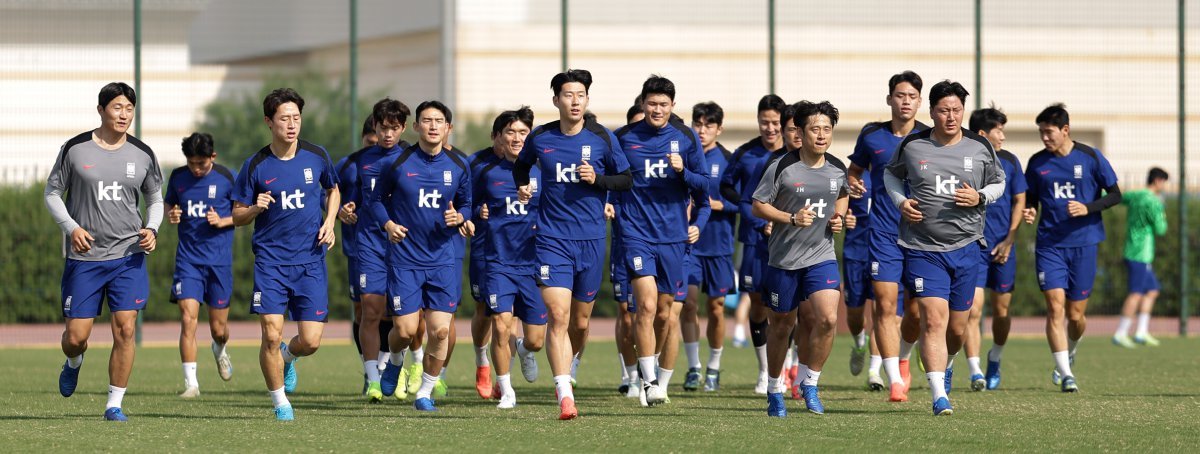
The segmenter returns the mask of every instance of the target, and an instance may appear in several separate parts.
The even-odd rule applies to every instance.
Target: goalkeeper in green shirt
[[[1166,234],[1167,224],[1161,194],[1167,183],[1168,175],[1163,169],[1155,167],[1149,171],[1146,189],[1123,193],[1121,204],[1127,206],[1127,234],[1124,257],[1128,273],[1128,295],[1124,303],[1118,328],[1112,339],[1114,344],[1131,349],[1137,345],[1158,346],[1160,342],[1148,333],[1149,318],[1160,287],[1152,267],[1155,254],[1155,236]],[[1135,313],[1137,314],[1137,329],[1132,339],[1127,335]]]

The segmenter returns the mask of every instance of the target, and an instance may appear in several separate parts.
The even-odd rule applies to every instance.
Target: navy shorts
[[[742,255],[738,273],[741,280],[740,291],[752,293],[757,293],[761,291],[760,287],[760,281],[765,278],[764,274],[765,270],[765,262],[762,258],[766,255],[766,251],[759,251],[760,248],[756,245],[752,245],[747,243],[743,243]]]
[[[871,277],[873,281],[901,283],[904,276],[905,255],[898,243],[898,237],[896,233],[886,232],[872,228],[869,234],[869,249]]]
[[[532,325],[545,325],[547,321],[547,310],[535,277],[532,272],[497,271],[494,266],[486,276],[486,280],[482,289],[486,292],[486,303],[488,315],[493,315],[499,313],[511,313],[524,323]]]
[[[785,313],[793,311],[803,302],[808,300],[812,294],[822,290],[837,289],[840,283],[837,260],[830,260],[807,267],[794,270],[784,270],[768,265],[764,283],[765,301],[766,306],[776,312]]]
[[[386,295],[388,290],[389,268],[387,261],[387,243],[382,243],[376,246],[374,240],[369,240],[375,233],[367,234],[365,230],[358,235],[359,243],[357,251],[357,259],[359,291],[361,295]]]
[[[101,313],[101,301],[106,301],[110,312],[137,310],[144,309],[149,296],[149,280],[145,262],[145,253],[135,253],[126,257],[104,261],[85,261],[69,259],[66,261],[61,283],[61,303],[62,313],[65,318],[97,318]]]
[[[948,301],[950,310],[965,311],[971,308],[974,298],[975,285],[979,268],[979,256],[981,247],[976,241],[955,250],[943,252],[933,252],[902,248],[905,258],[905,283],[914,298],[940,298]]]
[[[537,276],[540,286],[564,288],[572,290],[572,299],[589,303],[594,301],[602,283],[604,256],[604,239],[582,240],[573,240],[548,237],[539,235],[536,239],[535,247],[538,264]]]
[[[352,302],[360,302],[360,292],[359,281],[360,283],[358,261],[356,255],[350,255],[346,256],[347,264],[347,270],[349,297]]]
[[[328,283],[325,262],[321,260],[305,264],[295,265],[278,265],[255,262],[254,285],[251,308],[251,314],[288,314],[292,321],[313,321],[326,322],[328,317]]]
[[[462,277],[460,266],[446,265],[440,267],[424,269],[408,269],[397,267],[391,268],[387,294],[391,300],[391,312],[397,316],[412,314],[422,309],[452,313],[456,312],[458,303],[462,295]]]
[[[710,297],[722,297],[728,294],[734,287],[735,278],[731,256],[697,256],[689,253],[686,260],[687,266],[687,284],[697,286]]]
[[[1014,289],[1016,274],[1016,248],[1011,249],[1008,260],[1004,264],[992,262],[991,247],[982,247],[980,255],[980,267],[976,282],[976,288],[986,288],[998,293],[1011,293]]]
[[[172,292],[172,301],[187,299],[193,299],[203,303],[214,309],[224,309],[229,307],[232,290],[233,275],[231,265],[199,265],[177,260],[175,268]]]
[[[846,306],[852,308],[860,308],[865,306],[866,301],[874,298],[873,288],[870,270],[869,261],[864,260],[844,259],[842,263],[843,269],[845,300]]]
[[[1035,262],[1039,285],[1042,291],[1057,289],[1064,289],[1066,293],[1066,299],[1070,301],[1080,301],[1088,298],[1092,290],[1096,274],[1097,256],[1097,245],[1067,248],[1049,247],[1038,247],[1035,251]]]
[[[672,294],[675,301],[683,301],[686,297],[685,255],[686,243],[682,242],[670,243],[652,243],[638,239],[624,238],[623,243],[625,250],[625,265],[632,281],[636,277],[650,276],[655,278],[658,294]]]
[[[1128,289],[1129,293],[1144,293],[1160,290],[1160,285],[1151,264],[1147,263],[1133,261],[1126,259],[1125,262],[1128,273]]]
[[[486,262],[482,257],[483,253],[471,253],[471,259],[468,264],[468,278],[471,294],[474,301],[479,302],[483,302],[483,297],[484,293],[483,289],[486,270]]]

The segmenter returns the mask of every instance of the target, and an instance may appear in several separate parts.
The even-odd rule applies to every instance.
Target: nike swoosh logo
[[[368,165],[363,165],[362,168],[364,170],[368,170],[372,168],[372,165]]]
[[[497,181],[493,183],[495,186],[499,186],[504,185],[504,181]]]
[[[94,165],[83,165],[84,169],[90,169],[96,166]]]
[[[547,148],[542,150],[543,153],[550,153],[554,151],[554,149],[552,148]]]
[[[591,296],[595,295],[596,291],[589,291],[591,292],[587,292],[587,296]]]
[[[640,145],[631,145],[630,148],[636,150],[636,149],[640,149],[644,146]]]
[[[827,278],[826,283],[828,284],[832,284],[837,283],[837,280],[828,280]]]
[[[327,312],[325,311],[321,311],[319,310],[315,312],[317,316],[321,316],[325,314]]]
[[[886,150],[882,149],[879,149],[874,151],[874,154],[881,154]]]
[[[277,176],[276,178],[272,178],[265,181],[265,184],[269,185],[270,184],[277,180]]]
[[[1039,174],[1042,175],[1046,175],[1050,173],[1052,171],[1048,170],[1043,170],[1045,171],[1039,171]]]
[[[145,299],[135,299],[135,304],[141,304],[145,302]]]
[[[218,305],[224,305],[226,302],[226,300],[218,300]]]
[[[419,173],[407,172],[406,171],[406,176],[409,177],[411,177],[419,175]]]
[[[927,164],[928,162],[928,160],[921,160],[920,159],[919,164]]]

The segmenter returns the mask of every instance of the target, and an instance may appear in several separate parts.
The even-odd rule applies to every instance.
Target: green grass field
[[[765,416],[765,399],[751,393],[756,370],[751,350],[727,348],[720,393],[686,393],[679,388],[686,367],[677,367],[669,405],[648,409],[616,394],[617,375],[614,343],[601,341],[589,345],[576,392],[581,418],[560,423],[544,356],[540,381],[529,385],[514,372],[519,404],[515,410],[501,411],[477,397],[473,388],[473,360],[469,345],[457,352],[451,368],[450,396],[439,401],[440,413],[419,415],[409,404],[389,399],[384,405],[369,405],[359,396],[361,368],[351,345],[331,345],[299,363],[299,390],[292,398],[298,420],[289,424],[275,423],[257,363],[256,347],[231,347],[236,374],[231,382],[221,382],[205,347],[200,353],[201,398],[187,402],[176,397],[182,386],[177,350],[165,347],[140,349],[124,407],[132,422],[124,425],[101,421],[105,401],[107,349],[94,347],[88,354],[77,393],[67,400],[58,395],[56,381],[62,358],[58,349],[0,349],[0,432],[5,451],[175,451],[186,449],[213,451],[379,451],[387,449],[474,452],[509,451],[608,451],[619,447],[640,452],[823,451],[1194,451],[1200,448],[1200,390],[1197,340],[1164,339],[1162,348],[1121,349],[1098,337],[1083,341],[1075,369],[1082,392],[1062,395],[1049,381],[1051,360],[1043,339],[1014,339],[1006,349],[1003,390],[970,393],[965,358],[957,361],[953,417],[931,417],[928,389],[918,370],[909,403],[889,404],[884,394],[864,391],[865,376],[851,377],[847,365],[849,338],[841,338],[821,380],[827,415],[808,415],[800,402],[788,399],[789,417],[781,420]]]

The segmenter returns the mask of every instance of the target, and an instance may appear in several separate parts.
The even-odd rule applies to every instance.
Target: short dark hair
[[[815,115],[823,115],[829,118],[831,126],[836,126],[840,115],[838,109],[828,101],[823,101],[815,103],[808,101],[801,101],[793,105],[793,114],[792,121],[795,126],[802,129],[806,129],[808,119]]]
[[[1064,103],[1054,103],[1042,110],[1035,119],[1035,124],[1048,124],[1061,129],[1065,126],[1069,125],[1069,116]]]
[[[994,106],[976,110],[971,114],[969,121],[969,129],[976,132],[979,131],[988,132],[1007,123],[1007,117],[1005,113],[999,109]]]
[[[515,110],[508,110],[503,112],[496,117],[493,123],[491,135],[493,138],[500,134],[506,127],[515,121],[519,121],[532,129],[534,120],[534,112],[527,106],[523,105]]]
[[[377,124],[383,124],[389,121],[396,122],[402,126],[407,122],[407,118],[410,114],[410,110],[403,102],[386,97],[375,104],[373,108],[372,117],[373,122]]]
[[[362,137],[375,134],[376,132],[374,128],[374,117],[367,117],[364,121],[360,135]]]
[[[724,112],[721,106],[714,102],[709,101],[698,103],[694,106],[692,112],[692,122],[698,122],[702,119],[706,121],[715,123],[719,126],[723,125]]]
[[[431,100],[420,103],[415,111],[418,121],[422,112],[430,108],[438,110],[445,116],[447,124],[452,124],[452,112],[446,105],[439,101],[435,100]]]
[[[796,111],[797,104],[793,104],[784,106],[780,111],[780,122],[781,128],[786,128],[787,124],[792,121]]]
[[[639,96],[644,102],[645,98],[653,94],[662,94],[667,96],[670,100],[674,101],[676,92],[674,83],[667,78],[657,75],[652,75],[644,81],[641,92]]]
[[[761,113],[768,110],[773,110],[781,114],[783,113],[783,110],[787,104],[782,98],[774,94],[769,94],[762,97],[759,102],[756,113]]]
[[[264,116],[271,118],[276,114],[278,108],[282,105],[289,102],[295,103],[299,111],[302,113],[304,105],[304,100],[296,91],[291,88],[278,88],[273,90],[265,97],[263,102]]]
[[[916,73],[910,70],[905,71],[894,75],[889,79],[888,85],[889,89],[888,94],[890,95],[894,93],[895,89],[900,83],[907,82],[913,86],[918,91],[918,95],[922,91],[923,85],[921,77]]]
[[[644,112],[641,105],[640,98],[639,98],[638,102],[631,106],[627,111],[626,117],[627,123],[632,123],[635,116],[640,113]]]
[[[98,106],[102,107],[106,107],[111,101],[120,96],[124,96],[128,99],[130,103],[136,106],[136,94],[133,88],[127,84],[122,82],[111,82],[102,87],[98,95]]]
[[[556,97],[560,94],[563,86],[567,83],[576,82],[581,83],[585,89],[585,94],[589,90],[592,83],[592,77],[589,71],[581,69],[569,69],[566,71],[555,75],[551,81],[551,87]]]
[[[967,97],[969,93],[960,83],[948,80],[942,80],[934,85],[929,92],[930,106],[935,106],[940,100],[950,96],[955,96],[965,105]]]
[[[1149,170],[1147,178],[1147,185],[1151,185],[1160,180],[1164,181],[1168,180],[1169,176],[1167,172],[1163,169],[1158,167],[1154,167]]]
[[[209,133],[195,132],[182,140],[182,151],[186,158],[201,157],[212,157],[215,153],[213,146],[213,138]]]

